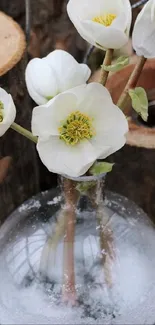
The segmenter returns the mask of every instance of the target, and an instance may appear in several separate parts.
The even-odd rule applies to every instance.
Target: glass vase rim
[[[68,179],[78,182],[88,182],[97,181],[105,178],[107,174],[108,173],[101,173],[103,174],[88,176],[83,176],[75,177],[71,177],[67,175],[64,174],[62,175],[61,176]]]

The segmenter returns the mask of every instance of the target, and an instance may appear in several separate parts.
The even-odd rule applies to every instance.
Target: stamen
[[[97,16],[92,19],[94,23],[95,22],[99,23],[107,27],[111,25],[113,21],[116,17],[116,15],[114,14],[104,14],[106,15]]]
[[[88,116],[79,112],[80,111],[76,111],[76,112],[71,113],[68,117],[65,123],[58,129],[60,133],[60,139],[65,141],[67,145],[75,145],[84,139],[90,139],[95,135],[95,131],[92,124],[93,119],[92,119]]]

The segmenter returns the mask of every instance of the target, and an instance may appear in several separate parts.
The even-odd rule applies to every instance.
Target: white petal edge
[[[4,121],[0,122],[0,136],[3,136],[8,129],[9,129],[11,125],[14,121],[16,116],[16,109],[11,95],[7,93],[4,89],[0,88],[0,100],[4,105],[4,115],[3,120]]]
[[[82,84],[86,83],[89,78],[91,74],[91,70],[89,68],[86,64],[79,64],[74,58],[74,57],[67,52],[62,50],[56,50],[52,52],[47,56],[47,57],[43,59],[52,69],[55,73],[55,75],[58,81],[58,91],[59,93],[75,87]]]
[[[59,95],[58,95],[53,99],[51,100],[45,105],[38,106],[33,109],[32,116],[31,126],[33,135],[38,136],[42,138],[46,138],[52,135],[59,135],[59,133],[58,129],[61,125],[61,122],[66,120],[68,116],[68,115],[75,111],[76,111],[77,103],[77,99],[75,95],[71,93],[63,93]]]
[[[34,92],[40,96],[45,98],[46,100],[47,98],[48,97],[53,97],[58,94],[58,89],[57,80],[54,72],[52,69],[43,59],[35,58],[30,61],[26,67],[25,76],[27,87],[29,92],[33,93]],[[31,89],[32,86],[32,91]]]
[[[128,37],[123,30],[117,29],[112,26],[108,28],[102,25],[89,20],[86,20],[80,23],[83,29],[83,34],[85,30],[89,36],[92,40],[92,43],[95,43],[97,47],[98,45],[98,44],[104,48],[111,49],[109,48],[115,49],[119,49],[123,47],[128,41]]]
[[[81,20],[87,19],[91,19],[96,16],[103,15],[103,14],[108,12],[109,13],[118,14],[122,11],[123,4],[122,0],[114,0],[116,1],[110,0],[95,0],[97,1],[91,0],[71,0],[68,2],[67,9],[70,18],[74,20],[74,21],[78,19]]]
[[[49,171],[60,174],[64,174],[70,177],[78,177],[86,173],[87,170],[92,166],[96,159],[96,156],[92,146],[87,140],[84,141],[75,146],[69,146],[62,140],[57,137],[51,137],[47,140],[43,140],[39,139],[38,141],[37,148],[40,158],[45,166],[47,167]]]
[[[48,98],[47,100],[44,96],[42,96],[38,93],[36,91],[34,87],[30,78],[28,78],[27,73],[25,76],[26,84],[29,95],[33,100],[36,104],[41,105],[43,105],[47,103],[48,102]]]

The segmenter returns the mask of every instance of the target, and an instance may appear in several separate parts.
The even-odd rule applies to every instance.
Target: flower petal
[[[26,78],[25,78],[27,86],[27,89],[30,96],[34,101],[36,104],[41,105],[46,104],[48,102],[48,98],[47,100],[44,96],[41,96],[35,89],[30,78],[29,78],[26,73]]]
[[[55,73],[56,78],[57,77],[59,88],[59,92],[62,92],[66,90],[77,86],[81,84],[86,83],[90,76],[91,72],[88,66],[84,64],[79,64],[70,54],[65,51],[61,50],[56,50],[51,53],[45,58],[43,59],[52,69]]]
[[[91,83],[82,85],[81,85],[72,89],[67,92],[75,94],[78,100],[78,110],[79,110],[84,113],[90,113],[92,110],[94,115],[95,112],[94,107],[96,107],[96,100],[99,99],[99,101],[101,100],[107,101],[110,103],[112,103],[112,99],[110,93],[107,88],[103,87],[100,83],[94,82]],[[102,102],[99,104],[103,106],[103,102]]]
[[[125,144],[126,143],[126,139],[125,134],[118,135],[117,133],[111,133],[111,135],[109,131],[109,133],[102,135],[103,136],[98,136],[94,138],[90,141],[93,146],[97,156],[97,159],[103,159],[107,158],[110,155],[122,148]]]
[[[111,48],[117,49],[123,46],[127,43],[128,39],[129,30],[131,25],[131,5],[129,0],[96,0],[94,3],[94,0],[70,0],[67,7],[68,14],[71,20],[82,37],[88,42],[93,45],[97,47],[106,49]],[[108,28],[100,24],[93,22],[92,19],[96,16],[100,16],[108,13],[116,14],[117,18],[113,21],[112,25]]]
[[[112,26],[110,27],[106,27],[101,24],[93,22],[94,21],[88,20],[86,20],[80,23],[84,30],[86,30],[88,34],[88,30],[89,32],[89,37],[91,36],[93,43],[95,43],[97,47],[99,45],[106,49],[111,49],[109,48],[115,49],[119,49],[125,45],[128,41],[128,37],[127,36],[123,30],[117,29]]]
[[[9,129],[11,125],[14,121],[16,116],[16,109],[11,95],[7,93],[4,89],[0,88],[0,101],[3,103],[4,107],[3,120],[4,121],[0,122],[0,136],[1,136]]]
[[[117,106],[113,104],[109,91],[99,83],[91,83],[87,85],[83,85],[70,90],[70,92],[74,92],[78,99],[78,110],[92,118],[94,128],[97,135],[90,140],[98,157],[103,156],[107,156],[117,150],[118,146],[122,147],[126,143],[125,135],[128,131],[128,124],[127,120],[125,116],[122,112]]]
[[[123,7],[123,5],[122,0],[114,0],[116,1],[110,0],[95,0],[97,1],[91,0],[71,0],[68,2],[67,9],[68,13],[71,20],[76,20],[78,16],[78,20],[90,19],[94,18],[96,16],[102,15],[106,13],[119,14]]]
[[[44,99],[48,99],[48,97],[54,97],[58,92],[58,86],[55,74],[54,72],[45,61],[41,59],[36,58],[31,60],[27,66],[25,74],[26,82],[28,90],[29,91],[31,96],[33,95],[33,91],[39,95],[40,96],[46,98]]]
[[[75,146],[70,146],[66,144],[63,140],[61,140],[57,137],[51,137],[47,140],[43,140],[39,139],[37,146],[37,148],[40,158],[45,166],[47,167],[49,171],[60,174],[64,174],[73,177],[77,177],[82,175],[86,173],[86,172],[92,165],[96,161],[96,156],[93,148],[91,144],[87,140],[82,142]]]
[[[78,101],[77,106],[77,110],[87,115],[93,119],[93,124],[95,128],[97,133],[100,134],[100,132],[107,132],[109,129],[109,132],[114,132],[124,134],[128,133],[128,125],[127,120],[124,114],[117,106],[113,104],[111,96],[109,91],[99,83],[93,82],[87,85],[82,85],[70,90],[66,93],[71,93],[76,95]]]
[[[153,15],[155,14],[155,5],[154,1],[149,0],[146,4],[138,16],[134,26],[133,35],[132,42],[133,40],[133,47],[135,50],[138,56],[143,56],[147,58],[154,58],[155,56],[155,44],[154,40],[155,36],[155,27]]]
[[[98,116],[96,113],[96,116],[94,120],[94,125],[96,128],[98,134],[100,134],[108,131],[110,133],[112,132],[118,134],[118,135],[123,134],[123,135],[127,133],[128,131],[128,123],[126,118],[122,111],[115,105],[113,103],[110,105],[105,105],[103,109],[99,101],[98,104],[97,108]]]
[[[51,135],[59,135],[58,127],[59,129],[61,122],[61,121],[66,119],[70,113],[71,113],[76,110],[77,100],[76,96],[73,94],[67,93],[63,93],[59,95],[58,95],[53,99],[49,101],[46,105],[39,106],[34,108],[32,114],[32,131],[33,135],[43,137],[41,138],[48,137]]]

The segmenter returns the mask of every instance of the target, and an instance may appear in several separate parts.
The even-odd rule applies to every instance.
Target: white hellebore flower
[[[155,0],[149,0],[144,6],[137,18],[134,28],[133,33],[133,47],[136,52],[137,56],[143,56],[146,58],[154,58],[155,56]]]
[[[128,131],[128,124],[125,116],[119,108],[113,104],[109,91],[98,83],[91,83],[88,85],[82,85],[72,89],[57,96],[44,105],[34,108],[32,116],[32,131],[33,135],[38,136],[37,150],[44,165],[52,172],[66,175],[72,177],[77,177],[85,174],[97,159],[103,159],[121,148],[125,144],[126,140],[125,135]]]
[[[31,60],[27,66],[25,75],[26,79],[26,83],[28,91],[33,100],[39,105],[47,103],[50,99],[54,97],[58,94],[67,90],[73,88],[82,84],[86,83],[90,76],[91,72],[88,66],[84,64],[79,64],[70,54],[65,51],[61,50],[56,50],[47,55],[44,59],[35,58]]]
[[[131,6],[129,0],[69,0],[67,8],[68,14],[71,20],[75,26],[81,36],[89,43],[97,47],[107,49],[119,49],[125,45],[128,41],[129,32],[131,24]]]
[[[11,95],[7,93],[4,89],[0,88],[0,136],[3,136],[8,129],[9,129],[11,125],[14,121],[16,116],[16,109]]]

